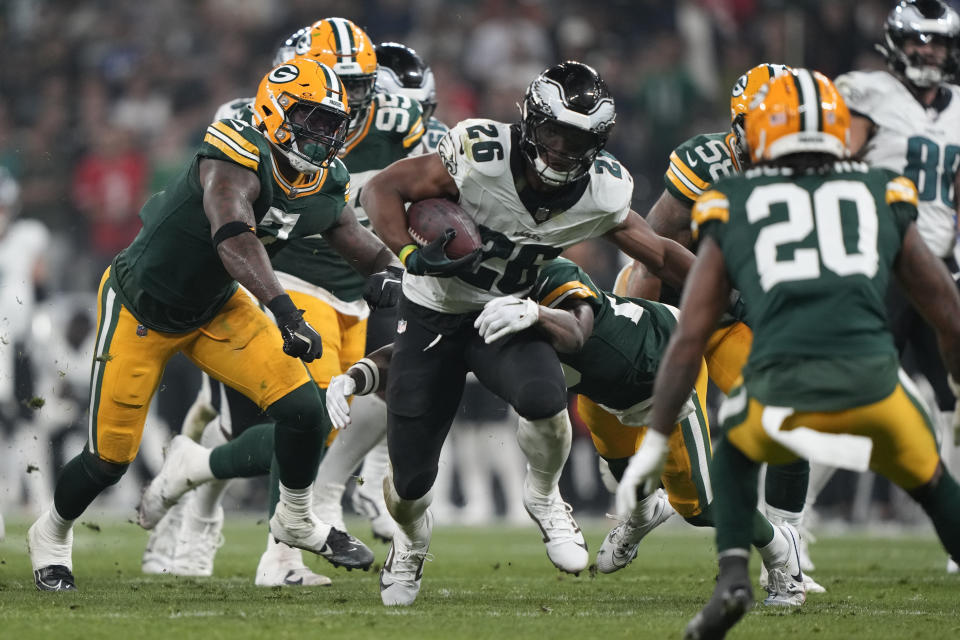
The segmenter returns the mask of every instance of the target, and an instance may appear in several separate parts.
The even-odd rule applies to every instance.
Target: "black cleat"
[[[332,527],[319,554],[336,567],[344,567],[348,570],[357,569],[368,570],[375,559],[374,554],[363,542],[345,532]]]
[[[724,638],[728,630],[738,622],[753,605],[754,599],[751,587],[747,584],[728,587],[722,591],[716,590],[707,605],[690,621],[684,632],[683,640],[720,640]]]
[[[77,591],[75,579],[71,571],[66,566],[60,565],[50,565],[34,571],[35,584],[38,590],[43,591]]]

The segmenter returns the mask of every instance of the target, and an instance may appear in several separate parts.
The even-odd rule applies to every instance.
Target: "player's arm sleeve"
[[[723,245],[723,237],[730,214],[730,207],[728,198],[723,192],[717,189],[712,189],[705,192],[697,198],[691,210],[691,230],[695,241],[699,241],[703,237],[712,236],[722,249]]]
[[[556,259],[543,267],[539,278],[533,290],[533,296],[541,305],[553,308],[558,308],[567,300],[582,300],[588,303],[596,312],[602,306],[603,294],[586,273],[574,263],[564,259]]]
[[[257,145],[250,139],[255,133],[251,127],[237,120],[219,120],[208,126],[198,153],[203,157],[227,161],[237,164],[254,172],[259,172],[261,162],[260,151]]]
[[[894,220],[902,240],[910,224],[917,219],[918,212],[917,208],[918,200],[918,193],[915,184],[909,178],[891,173],[891,179],[887,182],[885,192],[885,201],[894,213]]]

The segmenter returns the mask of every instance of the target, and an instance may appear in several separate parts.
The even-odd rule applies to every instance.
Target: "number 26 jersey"
[[[624,221],[629,213],[633,186],[632,176],[610,155],[602,152],[584,177],[551,193],[548,198],[526,185],[525,164],[520,147],[519,127],[484,119],[468,119],[455,126],[441,140],[437,152],[460,192],[459,204],[477,225],[483,242],[483,260],[473,272],[450,278],[404,275],[403,290],[406,297],[417,304],[442,313],[468,313],[480,310],[489,299],[509,294],[525,296],[536,282],[541,264],[557,257],[564,248],[608,232]]]

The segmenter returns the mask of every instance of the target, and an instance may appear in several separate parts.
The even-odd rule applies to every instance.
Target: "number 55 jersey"
[[[416,304],[444,313],[467,313],[479,310],[490,299],[506,294],[525,295],[535,283],[542,263],[557,257],[564,248],[590,238],[601,236],[622,223],[629,213],[633,186],[632,176],[609,153],[601,152],[590,171],[581,179],[552,191],[546,196],[530,187],[526,180],[526,163],[519,145],[519,127],[484,119],[469,119],[458,124],[446,134],[436,150],[460,192],[459,204],[477,225],[483,242],[483,259],[474,272],[448,278],[405,275],[402,286],[405,296]]]
[[[739,176],[721,180],[699,198],[692,211],[693,233],[714,239],[722,251],[730,282],[747,298],[747,322],[754,332],[753,344],[743,376],[750,392],[766,405],[789,406],[808,411],[830,411],[873,402],[889,395],[897,384],[898,358],[887,323],[884,301],[890,273],[908,227],[916,216],[917,191],[911,180],[884,169],[869,168],[864,163],[838,162],[826,173],[795,174],[790,168],[754,168]],[[854,372],[874,371],[867,385]]]
[[[852,114],[869,119],[876,126],[861,155],[861,159],[873,166],[885,168],[904,175],[915,183],[918,191],[918,229],[927,246],[942,259],[948,257],[953,249],[956,232],[956,197],[954,186],[960,162],[960,87],[944,83],[930,107],[923,106],[903,83],[887,71],[849,72],[836,78],[836,87],[845,99]]]

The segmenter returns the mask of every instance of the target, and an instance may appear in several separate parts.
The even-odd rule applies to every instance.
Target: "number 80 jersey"
[[[633,186],[632,176],[610,154],[602,153],[584,178],[555,192],[549,201],[537,199],[538,194],[523,186],[525,161],[519,149],[519,127],[485,119],[468,119],[456,125],[441,140],[437,152],[460,192],[459,204],[478,226],[483,243],[483,259],[472,273],[450,278],[404,275],[403,286],[405,297],[420,305],[442,313],[467,313],[479,310],[490,299],[508,294],[525,296],[536,282],[541,264],[557,257],[564,248],[606,233],[624,221],[629,213]]]

